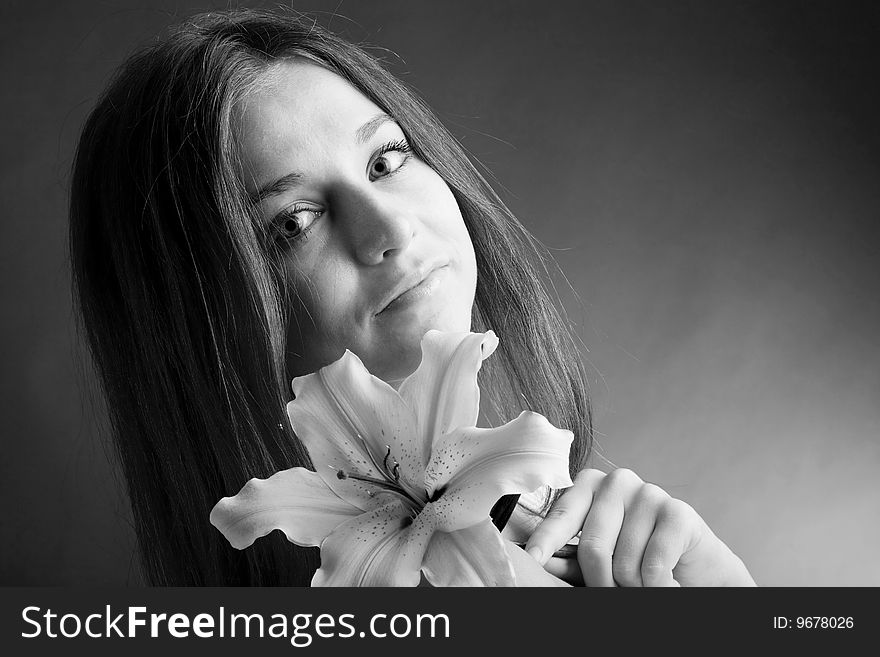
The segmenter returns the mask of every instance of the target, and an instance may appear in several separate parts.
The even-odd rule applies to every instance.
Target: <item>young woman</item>
[[[576,434],[570,460],[576,483],[528,527],[519,512],[508,530],[528,538],[527,551],[549,571],[572,582],[598,585],[753,584],[746,568],[690,507],[626,471],[581,470],[591,447],[591,421],[586,382],[571,332],[541,283],[546,273],[529,234],[505,207],[429,109],[367,53],[309,22],[290,16],[245,11],[197,16],[155,45],[131,57],[113,81],[84,126],[73,174],[70,243],[75,288],[85,331],[103,385],[133,509],[147,582],[174,585],[307,585],[318,565],[317,550],[290,545],[276,534],[239,553],[206,521],[213,505],[251,479],[310,462],[286,420],[291,379],[334,361],[348,347],[372,373],[394,385],[418,366],[420,339],[428,329],[494,331],[502,338],[498,353],[486,362],[480,379],[490,398],[489,417],[509,419],[525,406]],[[581,531],[577,560],[549,556]]]

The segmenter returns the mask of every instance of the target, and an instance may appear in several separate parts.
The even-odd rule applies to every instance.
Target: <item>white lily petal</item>
[[[400,395],[416,415],[424,452],[423,463],[427,463],[432,447],[432,442],[451,430],[459,427],[474,426],[478,418],[480,393],[477,383],[477,374],[483,361],[494,352],[499,340],[491,330],[484,333],[449,333],[432,330],[426,333],[421,342],[422,360],[416,371],[404,380],[399,389]]]
[[[311,582],[312,586],[417,586],[420,580],[420,567],[427,547],[434,532],[433,515],[429,514],[418,514],[412,521],[413,508],[402,500],[386,497],[386,504],[349,520],[335,529],[321,544],[321,567],[315,574]]]
[[[426,472],[425,484],[430,497],[440,494],[432,504],[438,517],[438,528],[447,531],[455,531],[483,521],[499,498],[506,494],[528,493],[545,484],[557,489],[573,485],[568,472],[568,457],[573,434],[569,431],[556,428],[543,416],[526,410],[514,420],[498,428],[486,429],[472,427],[459,429],[441,438],[436,444]]]
[[[221,499],[210,512],[210,523],[220,530],[234,548],[243,549],[249,546],[257,539],[276,529],[282,530],[290,541],[300,546],[318,546],[338,525],[363,512],[339,497],[329,488],[317,474],[300,467],[278,472],[266,480],[256,478],[249,480],[237,495]]]
[[[339,360],[313,374],[293,380],[294,399],[287,408],[292,427],[307,449],[317,472],[297,468],[280,473],[267,480],[251,480],[237,496],[219,501],[210,518],[235,547],[243,548],[275,529],[282,529],[291,541],[303,545],[320,545],[322,565],[311,580],[314,586],[416,586],[423,572],[432,584],[452,586],[546,583],[543,569],[522,551],[507,544],[487,516],[494,503],[505,494],[529,492],[546,485],[556,488],[569,487],[568,457],[572,433],[551,426],[543,416],[527,412],[500,429],[476,429],[480,395],[476,377],[483,361],[497,348],[498,340],[491,330],[483,334],[428,332],[422,340],[423,358],[418,370],[402,383],[400,393],[368,372],[359,358],[347,350]]]
[[[427,550],[422,568],[426,578],[433,586],[513,586],[515,582],[515,573],[513,565],[507,554],[505,542],[488,517],[485,521],[464,529],[452,532],[439,531],[435,533]]]
[[[315,373],[294,379],[292,385],[296,398],[288,404],[287,411],[294,431],[306,446],[316,471],[330,488],[343,498],[365,510],[375,508],[377,487],[351,477],[341,479],[336,475],[340,471],[379,480],[394,481],[394,464],[399,463],[399,478],[411,496],[424,498],[423,475],[425,465],[417,438],[415,415],[405,405],[396,391],[384,382],[370,374],[356,355],[347,350],[340,359]],[[389,446],[391,454],[386,461]]]

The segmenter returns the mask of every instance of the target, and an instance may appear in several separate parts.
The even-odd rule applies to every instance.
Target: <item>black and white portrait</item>
[[[110,0],[72,3],[3,3],[2,220],[3,457],[0,461],[0,581],[4,586],[295,585],[879,586],[880,528],[880,172],[879,11],[867,2],[499,2]]]

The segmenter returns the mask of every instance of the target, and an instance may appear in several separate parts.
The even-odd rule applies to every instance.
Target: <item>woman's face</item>
[[[269,83],[250,96],[242,107],[241,142],[245,184],[282,249],[283,267],[297,295],[287,338],[287,364],[289,377],[310,373],[340,357],[346,348],[356,353],[374,375],[395,384],[419,366],[421,338],[427,330],[469,331],[476,281],[475,254],[458,205],[446,183],[427,165],[411,153],[401,128],[344,79],[311,62],[296,60],[274,66]]]

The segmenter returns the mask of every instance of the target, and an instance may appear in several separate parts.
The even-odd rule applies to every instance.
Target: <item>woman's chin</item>
[[[398,352],[398,357],[393,359],[393,362],[383,362],[368,368],[373,375],[381,379],[396,389],[399,388],[400,384],[417,369],[421,361],[421,351],[420,346],[415,352],[408,350],[404,353]]]
[[[370,362],[362,358],[365,364],[372,374],[397,388],[402,381],[416,370],[420,364],[422,355],[421,346],[422,337],[430,330],[436,330],[452,332],[468,332],[470,328],[470,316],[457,318],[448,312],[445,317],[439,312],[438,316],[415,321],[405,327],[405,330],[399,330],[390,334],[381,343],[382,347],[372,350]]]

